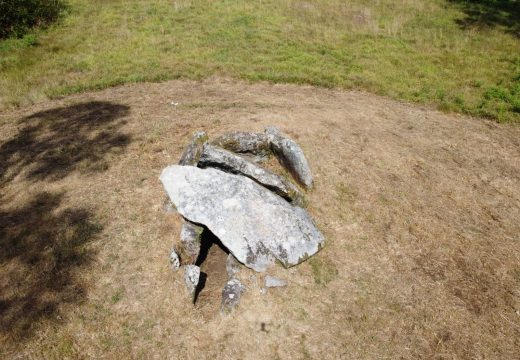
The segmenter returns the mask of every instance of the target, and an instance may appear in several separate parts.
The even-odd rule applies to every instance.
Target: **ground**
[[[363,92],[290,85],[249,84],[221,78],[129,85],[39,103],[0,115],[0,358],[121,358],[153,358],[336,359],[426,358],[467,359],[520,359],[520,128],[405,104]],[[167,257],[180,226],[177,218],[164,213],[164,192],[157,177],[165,166],[175,163],[195,130],[205,130],[211,137],[234,129],[260,131],[267,125],[275,125],[301,145],[315,174],[316,187],[309,195],[309,210],[327,239],[325,248],[313,258],[290,270],[274,267],[268,273],[287,280],[290,286],[260,294],[261,274],[255,276],[237,311],[226,317],[218,312],[223,253],[215,247],[210,249],[206,265],[207,284],[194,307],[185,298],[181,277],[170,270]]]

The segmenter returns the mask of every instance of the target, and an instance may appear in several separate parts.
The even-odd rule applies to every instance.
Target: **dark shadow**
[[[25,338],[30,335],[34,324],[44,318],[49,318],[57,313],[61,304],[81,302],[85,297],[85,285],[76,275],[90,263],[93,257],[93,252],[87,245],[101,230],[101,226],[91,219],[92,215],[88,210],[80,208],[67,208],[59,210],[64,194],[41,192],[26,204],[11,211],[0,210],[0,266],[2,270],[0,281],[0,332],[15,339]]]
[[[206,273],[202,272],[200,273],[199,282],[195,290],[193,301],[194,305],[197,302],[199,295],[206,285],[207,277],[208,277]]]
[[[19,121],[20,130],[14,137],[0,145],[0,185],[4,184],[23,172],[24,178],[36,180],[57,180],[63,178],[73,171],[84,173],[103,171],[108,167],[110,155],[121,151],[130,142],[130,137],[126,134],[120,132],[120,128],[127,122],[121,118],[129,113],[129,106],[95,101],[50,110],[36,113]]]
[[[88,286],[80,273],[88,271],[95,254],[91,242],[96,239],[102,228],[96,219],[93,207],[86,208],[75,199],[68,199],[65,192],[37,192],[31,189],[55,180],[63,179],[72,173],[87,175],[105,170],[118,154],[122,153],[130,141],[130,137],[121,131],[126,122],[123,118],[130,112],[128,106],[104,102],[93,101],[39,112],[19,120],[17,132],[5,141],[0,142],[0,336],[20,341],[30,337],[40,321],[47,319],[58,322],[64,305],[81,303],[85,299]],[[31,197],[22,195],[27,193],[36,195]],[[66,203],[65,199],[77,203]]]
[[[520,1],[516,0],[448,0],[452,3],[457,4],[465,14],[465,18],[457,21],[460,26],[465,29],[477,27],[480,28],[501,27],[507,32],[512,34],[517,37],[520,37]]]
[[[195,263],[197,266],[201,267],[204,262],[207,258],[210,251],[213,246],[217,246],[224,252],[229,255],[229,250],[223,245],[219,238],[212,233],[207,227],[204,227],[201,237],[201,248],[199,254]]]

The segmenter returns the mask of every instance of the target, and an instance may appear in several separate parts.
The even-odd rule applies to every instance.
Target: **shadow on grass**
[[[0,338],[10,338],[16,341],[30,337],[39,322],[45,319],[58,320],[62,304],[78,304],[85,300],[87,285],[81,273],[88,270],[96,254],[90,243],[97,238],[102,229],[94,213],[95,209],[68,198],[66,191],[52,192],[33,189],[56,180],[64,180],[63,184],[67,186],[66,177],[72,173],[86,175],[107,169],[114,157],[125,149],[130,140],[128,135],[121,132],[121,128],[125,123],[124,117],[129,113],[129,107],[105,102],[89,102],[36,113],[20,120],[18,132],[8,140],[0,144],[0,234]],[[5,195],[29,192],[28,200],[19,201],[17,197]]]
[[[459,20],[458,23],[464,29],[475,27],[501,27],[516,37],[520,37],[520,1],[516,0],[448,0],[452,3],[455,3],[463,10],[466,15],[464,19]]]
[[[52,316],[61,304],[82,301],[85,295],[85,286],[78,280],[77,272],[86,267],[92,260],[92,251],[86,246],[100,231],[102,227],[91,220],[93,214],[83,208],[68,208],[59,211],[55,210],[61,205],[64,194],[54,194],[43,192],[38,194],[29,202],[21,207],[11,211],[0,211],[0,266],[2,270],[0,285],[0,332],[19,338],[28,337],[34,323],[43,318]]]
[[[121,118],[128,114],[129,108],[123,105],[95,101],[39,112],[20,120],[21,129],[14,137],[0,146],[0,185],[11,180],[24,171],[24,178],[38,180],[58,180],[63,178],[73,171],[77,170],[83,173],[102,171],[106,169],[111,155],[119,152],[129,143],[130,139],[128,135],[121,133],[120,129],[126,122]]]

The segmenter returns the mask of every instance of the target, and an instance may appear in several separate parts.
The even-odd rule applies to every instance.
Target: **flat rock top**
[[[173,165],[163,170],[160,178],[168,194],[180,213],[190,221],[207,226],[222,242],[238,260],[256,271],[263,271],[277,259],[286,267],[295,265],[317,252],[323,245],[324,237],[316,227],[308,213],[302,208],[290,205],[287,201],[246,177],[230,174],[212,168],[202,169],[190,166]]]

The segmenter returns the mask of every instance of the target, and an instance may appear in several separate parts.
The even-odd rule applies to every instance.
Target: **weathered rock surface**
[[[182,246],[183,258],[186,257],[187,259],[183,262],[192,264],[195,263],[199,255],[201,246],[201,236],[204,229],[201,227],[186,220],[184,220],[181,228],[180,235],[180,241]]]
[[[188,295],[191,300],[194,300],[200,276],[200,269],[198,266],[194,265],[188,265],[184,266],[184,278]]]
[[[170,259],[170,261],[171,267],[173,271],[177,271],[180,267],[180,259],[178,255],[175,250],[176,249],[172,249],[172,250],[169,257]]]
[[[238,279],[234,278],[226,283],[222,292],[222,312],[229,312],[239,304],[241,296],[246,290],[246,288]]]
[[[316,227],[308,213],[300,207],[293,206],[280,197],[248,178],[223,172],[212,168],[202,169],[190,166],[173,165],[163,170],[160,178],[169,196],[182,216],[192,222],[204,225],[217,236],[228,249],[240,262],[257,271],[263,271],[277,259],[286,267],[294,266],[319,251],[325,239]]]
[[[286,281],[278,278],[267,275],[265,278],[265,286],[266,288],[279,287],[283,287],[287,286],[287,285]]]
[[[179,165],[187,165],[196,166],[200,156],[202,152],[203,144],[207,142],[208,138],[205,132],[201,131],[194,132],[194,136],[191,142],[185,149],[184,153],[183,153],[179,162]]]
[[[270,171],[263,168],[236,155],[229,151],[205,143],[198,165],[200,167],[215,167],[231,173],[244,175],[248,177],[271,190],[289,201],[293,201],[299,204],[303,204],[303,196],[295,185]]]
[[[231,254],[229,254],[226,261],[226,269],[228,276],[229,280],[233,278],[238,274],[240,270],[240,266],[241,266],[237,259]]]
[[[302,150],[296,142],[283,136],[276,127],[267,127],[265,133],[271,148],[280,161],[291,173],[296,179],[307,188],[312,188],[313,182],[313,176],[305,156]]]
[[[249,153],[259,155],[267,155],[270,151],[270,145],[265,134],[260,133],[244,132],[235,131],[237,132],[232,132],[226,133],[210,142],[211,144],[238,153]]]

